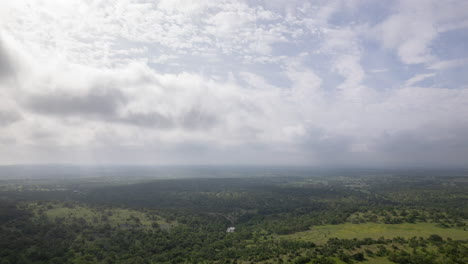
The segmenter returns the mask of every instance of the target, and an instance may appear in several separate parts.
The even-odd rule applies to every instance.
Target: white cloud
[[[368,72],[375,73],[381,73],[388,72],[388,69],[372,69]]]
[[[401,3],[395,13],[383,19],[370,15],[372,22],[338,21],[355,12],[367,12],[355,6],[357,2],[346,4],[340,1],[305,3],[301,1],[259,3],[244,1],[145,1],[17,1],[8,1],[1,9],[0,28],[0,155],[9,157],[0,163],[96,161],[100,162],[219,163],[362,164],[367,161],[382,165],[406,150],[416,153],[425,145],[437,148],[445,141],[454,144],[467,139],[461,132],[468,127],[466,118],[468,93],[463,83],[453,89],[440,89],[436,81],[429,87],[422,87],[421,82],[436,75],[424,69],[412,69],[413,64],[423,64],[432,70],[449,71],[465,64],[467,59],[445,58],[435,54],[432,44],[444,31],[463,28],[467,16],[452,2],[445,3],[406,1]],[[382,82],[376,87],[366,82],[375,75],[392,79],[399,86]],[[367,66],[369,54],[382,55],[384,64]],[[385,59],[396,54],[406,66]],[[385,47],[370,47],[368,43],[375,39]],[[392,149],[391,143],[409,145],[408,148]],[[453,156],[450,148],[442,148],[449,158]],[[455,152],[468,154],[468,147]],[[427,160],[438,158],[428,155]]]
[[[463,10],[468,9],[468,3],[455,0],[453,1],[434,1],[399,1],[397,12],[375,27],[374,32],[386,48],[395,49],[400,57],[401,61],[407,64],[417,64],[434,62],[437,58],[433,53],[431,49],[430,44],[443,32],[460,28],[466,27],[466,14]]]
[[[405,82],[405,86],[411,86],[420,82],[427,79],[432,77],[436,75],[433,73],[429,73],[427,74],[419,74],[409,79]]]
[[[433,64],[428,67],[429,69],[436,70],[444,70],[452,68],[460,67],[468,64],[468,59],[466,58],[462,59],[457,59],[440,61]]]

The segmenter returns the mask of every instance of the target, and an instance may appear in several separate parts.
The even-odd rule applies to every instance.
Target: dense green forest
[[[0,180],[0,264],[12,263],[425,263],[468,263],[468,175],[461,173],[448,175],[441,173],[405,173],[382,175],[374,175],[367,173],[342,176],[334,175],[269,176],[217,178],[194,178],[162,179],[115,177],[62,179]],[[235,232],[226,232],[228,227],[235,227]]]

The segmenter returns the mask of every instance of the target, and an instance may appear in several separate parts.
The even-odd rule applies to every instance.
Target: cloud
[[[116,114],[120,105],[121,105],[125,102],[125,98],[122,93],[118,90],[95,88],[84,94],[72,94],[65,91],[58,91],[46,94],[30,95],[26,104],[28,108],[35,112],[53,115],[77,115],[112,116]]]
[[[407,86],[411,86],[420,82],[426,79],[433,77],[436,74],[432,73],[427,73],[429,74],[419,74],[411,78],[405,82],[406,87]]]
[[[183,116],[182,121],[184,127],[190,129],[204,128],[204,129],[212,127],[212,126],[218,122],[218,117],[213,114],[203,112],[201,109],[194,108],[189,111]]]
[[[320,162],[325,163],[332,163],[337,161],[348,156],[350,151],[351,151],[352,145],[354,139],[348,135],[340,135],[334,132],[326,131],[319,127],[312,127],[307,127],[306,133],[303,137],[299,145],[306,150],[305,151],[312,153]]]
[[[161,102],[157,105],[158,100],[155,89],[159,85],[158,78],[164,81],[165,76],[154,75],[155,80],[145,80],[151,76],[136,76],[135,80],[121,80],[115,73],[110,75],[99,73],[88,86],[75,89],[59,88],[55,90],[48,90],[45,94],[31,93],[24,99],[23,105],[30,111],[37,114],[62,118],[79,118],[83,120],[97,121],[111,123],[117,123],[147,128],[172,129],[179,127],[190,130],[195,129],[209,129],[217,122],[217,116],[202,109],[202,106],[196,105],[199,99],[193,98],[187,98],[181,102],[187,105],[177,105],[175,101],[172,109],[168,108],[167,102]],[[134,89],[139,90],[145,83],[154,89],[144,91],[144,96],[137,94]],[[180,91],[173,96],[185,96],[188,87],[182,86]],[[166,89],[170,89],[170,85],[180,85],[171,82]],[[163,99],[172,95],[162,94]],[[102,84],[100,80],[104,78],[108,79]],[[147,102],[148,97],[154,101]],[[118,86],[113,88],[107,87],[113,85]],[[183,79],[181,85],[186,83]],[[146,74],[140,71],[141,75]]]
[[[218,117],[212,114],[203,112],[199,109],[194,108],[187,112],[179,116],[167,116],[157,112],[143,113],[133,113],[131,112],[121,116],[114,117],[111,121],[120,122],[137,126],[142,127],[154,128],[161,129],[173,129],[177,127],[181,127],[188,130],[192,130],[201,129],[205,130],[209,129],[213,126],[218,122]]]
[[[468,132],[467,122],[453,126],[449,128],[445,128],[432,125],[422,127],[421,129],[414,130],[400,131],[396,133],[384,134],[375,142],[375,148],[383,155],[382,159],[389,163],[410,166],[431,167],[460,166],[465,162],[465,158],[468,154],[468,147],[465,134]]]
[[[152,112],[150,113],[130,113],[122,117],[117,117],[113,118],[114,121],[128,123],[136,126],[145,127],[153,127],[165,129],[174,127],[174,120],[161,114],[157,112]]]
[[[444,70],[452,68],[460,67],[468,64],[468,59],[466,58],[464,59],[457,59],[441,61],[437,62],[433,64],[429,67],[427,68],[434,70]]]
[[[9,125],[17,121],[21,120],[21,116],[19,113],[11,111],[5,110],[1,110],[0,108],[0,127]]]
[[[441,33],[459,28],[466,27],[466,14],[460,11],[468,7],[467,3],[462,3],[459,1],[442,1],[398,1],[396,12],[390,16],[384,21],[374,27],[374,33],[386,48],[395,49],[401,61],[407,64],[417,64],[428,63],[436,61],[437,57],[432,51],[431,44]]]
[[[388,72],[388,69],[373,69],[368,72],[375,73],[379,73]]]
[[[290,164],[336,166],[373,166],[421,164],[441,160],[437,164],[462,164],[461,155],[467,152],[465,127],[468,97],[465,74],[461,70],[465,65],[466,53],[456,57],[444,51],[463,43],[463,37],[448,41],[443,33],[465,28],[468,18],[459,1],[397,1],[389,3],[389,9],[371,2],[315,1],[272,1],[264,2],[227,0],[221,3],[210,1],[70,1],[66,2],[19,0],[5,3],[0,22],[0,142],[10,142],[0,149],[3,163],[64,162],[148,163],[169,164],[199,163]],[[444,82],[444,78],[452,80],[449,90]]]
[[[8,51],[4,40],[3,39],[2,35],[0,33],[0,81],[3,80],[8,79],[14,75],[15,73],[15,67]]]

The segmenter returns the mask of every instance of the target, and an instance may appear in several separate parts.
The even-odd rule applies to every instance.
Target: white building
[[[226,232],[231,233],[231,232],[235,232],[235,227],[228,227]]]

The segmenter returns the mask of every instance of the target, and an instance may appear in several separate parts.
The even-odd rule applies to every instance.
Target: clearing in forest
[[[369,223],[357,224],[345,223],[347,224],[314,226],[310,230],[282,236],[281,237],[289,239],[308,241],[312,241],[319,244],[323,244],[330,238],[336,237],[342,239],[351,239],[355,238],[359,239],[370,238],[377,239],[381,237],[388,238],[403,237],[401,238],[422,237],[426,238],[433,234],[437,234],[444,238],[450,238],[456,240],[468,240],[468,231],[458,228],[447,228],[439,227],[433,223],[419,223],[413,224],[409,223],[397,224],[385,224]]]
[[[174,222],[171,223],[159,216],[154,214],[150,214],[140,211],[128,209],[120,208],[99,209],[81,205],[75,205],[71,207],[68,207],[61,204],[48,204],[48,206],[38,206],[33,209],[37,215],[40,211],[51,220],[55,220],[59,218],[63,219],[66,222],[71,222],[72,219],[81,218],[94,225],[99,225],[107,223],[114,227],[130,227],[151,228],[154,222],[164,229],[167,229],[178,224]]]

